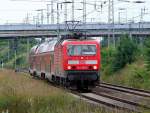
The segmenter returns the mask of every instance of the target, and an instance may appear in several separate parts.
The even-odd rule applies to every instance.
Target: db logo
[[[81,64],[85,64],[85,61],[84,60],[80,60],[79,63]]]

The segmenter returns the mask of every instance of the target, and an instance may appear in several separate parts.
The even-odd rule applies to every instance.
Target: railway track
[[[80,92],[72,90],[65,90],[67,91],[82,98],[92,102],[95,103],[109,107],[113,109],[123,110],[127,111],[136,112],[142,113],[143,110],[149,110],[150,112],[150,106],[147,105],[150,105],[150,92],[148,91],[136,89],[130,88],[127,87],[114,85],[106,83],[102,83],[99,85],[94,89],[90,92]],[[59,88],[63,88],[60,86],[60,87],[53,84],[52,85]],[[24,70],[21,72],[26,73],[28,72]]]
[[[149,97],[150,99],[150,91],[143,90],[139,89],[131,88],[122,86],[110,84],[108,83],[101,83],[101,84],[97,86],[99,87],[103,87],[104,88],[111,89],[123,92],[132,94],[145,97]]]
[[[100,88],[102,85],[98,85],[98,87],[94,89],[90,92],[79,92],[70,90],[72,91],[70,92],[76,95],[80,96],[80,98],[83,98],[91,101],[95,103],[109,107],[113,109],[124,110],[128,112],[132,112],[143,113],[143,111],[150,111],[150,105],[149,107],[150,103],[144,103],[146,102],[150,102],[150,99],[148,95],[150,94],[148,91],[136,89],[129,88],[121,86],[120,87],[118,86],[105,83],[103,85],[105,84],[109,85],[107,87],[107,88],[108,91],[104,90],[106,89],[104,86],[105,89]],[[119,93],[123,96],[121,97],[119,96],[114,94],[113,90],[118,92],[115,93]],[[130,96],[129,95],[133,95],[129,98],[126,98],[126,96]],[[129,93],[130,94],[128,95],[125,93]],[[116,88],[111,88],[114,86]],[[142,103],[143,98],[144,100]],[[129,91],[126,90],[130,89],[129,90]],[[130,93],[133,92],[135,93]],[[122,91],[121,89],[122,87]],[[121,90],[118,90],[119,89]],[[112,93],[109,93],[110,92]],[[144,99],[145,98],[147,99]]]
[[[148,91],[138,89],[130,88],[122,86],[115,85],[106,83],[101,83],[101,84],[96,87],[98,88],[94,88],[96,89],[91,92],[93,93],[100,96],[107,98],[107,99],[111,101],[109,102],[114,104],[113,105],[117,106],[115,107],[119,107],[125,109],[126,109],[137,112],[142,112],[142,110],[146,110],[150,111],[150,92]]]
[[[112,95],[106,92],[101,91],[101,89],[97,90],[98,89],[94,89],[92,92],[88,93],[76,93],[75,91],[75,95],[76,94],[79,96],[92,101],[102,105],[104,105],[108,107],[111,107],[113,109],[123,110],[127,111],[136,112],[143,113],[143,111],[150,111],[150,106],[148,106],[149,104],[147,105],[146,103],[142,103],[133,100],[135,100],[139,97],[134,97],[134,99],[130,100],[132,99],[123,98],[115,96],[117,95]]]

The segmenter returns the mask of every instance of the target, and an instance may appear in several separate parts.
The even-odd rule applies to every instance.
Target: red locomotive
[[[82,39],[83,40],[79,39],[68,38],[66,39],[62,38],[58,41],[55,39],[41,44],[32,48],[29,57],[29,62],[30,66],[29,71],[31,75],[40,77],[43,79],[48,79],[49,81],[58,83],[63,84],[69,86],[75,86],[85,88],[92,87],[99,83],[100,74],[100,45],[98,41],[94,40]]]

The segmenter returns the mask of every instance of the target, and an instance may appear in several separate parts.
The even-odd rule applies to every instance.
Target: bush
[[[112,74],[112,62],[114,58],[115,52],[116,54],[116,49],[112,47],[108,48],[102,48],[101,51],[101,57],[102,71],[105,75],[109,75]]]
[[[131,38],[126,35],[122,37],[120,43],[121,44],[117,47],[117,51],[114,57],[112,67],[114,72],[115,72],[125,67],[126,64],[130,64],[135,61],[136,51],[137,51],[137,47],[131,39]]]

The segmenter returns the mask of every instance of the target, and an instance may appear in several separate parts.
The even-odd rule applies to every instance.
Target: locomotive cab
[[[64,57],[64,69],[66,73],[67,79],[70,81],[71,85],[77,84],[81,84],[85,86],[95,86],[95,84],[99,83],[99,79],[100,75],[99,73],[100,67],[100,47],[98,42],[94,40],[83,40],[85,41],[79,40],[72,40],[64,42],[64,52],[66,53]]]

